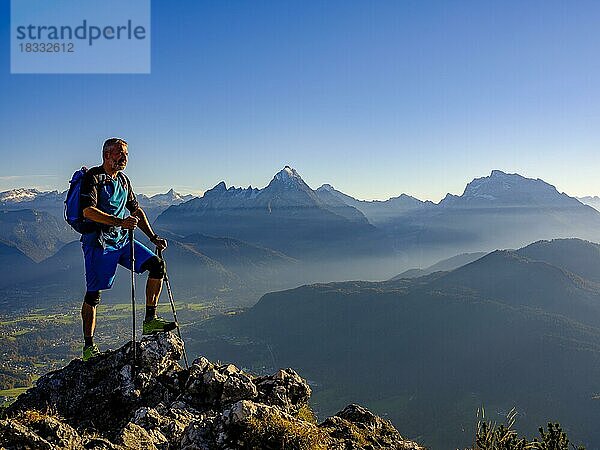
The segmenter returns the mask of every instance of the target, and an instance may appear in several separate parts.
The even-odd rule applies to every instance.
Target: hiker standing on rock
[[[96,323],[96,308],[100,301],[101,291],[112,287],[118,263],[131,270],[130,240],[128,231],[139,227],[161,251],[167,247],[167,241],[155,234],[142,208],[140,208],[128,177],[122,173],[128,162],[128,143],[118,138],[112,138],[105,141],[103,147],[103,164],[86,171],[81,180],[79,201],[84,221],[88,226],[82,234],[81,239],[85,262],[86,292],[81,311],[84,337],[83,360],[85,361],[101,353],[93,340]],[[165,261],[135,239],[134,243],[135,265],[134,269],[136,273],[149,272],[146,287],[146,314],[143,326],[143,335],[173,330],[176,326],[176,322],[169,322],[155,315],[165,273]]]

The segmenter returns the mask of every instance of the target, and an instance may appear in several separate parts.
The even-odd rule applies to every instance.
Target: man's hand
[[[167,245],[167,240],[158,236],[156,236],[151,239],[151,241],[154,245],[155,244],[158,249],[158,250],[162,251],[162,250],[166,249]]]
[[[124,219],[121,223],[121,227],[126,229],[133,230],[137,227],[138,222],[138,218],[133,216],[128,216],[128,217]]]

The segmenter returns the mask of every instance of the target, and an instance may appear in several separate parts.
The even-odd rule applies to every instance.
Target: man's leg
[[[162,281],[166,272],[165,262],[149,249],[138,241],[134,241],[135,261],[135,273],[142,273],[148,270],[148,279],[146,285],[146,316],[143,326],[143,334],[145,335],[172,330],[176,328],[176,323],[167,321],[156,316],[156,309],[162,288]],[[130,251],[123,250],[119,264],[131,270],[131,264]]]
[[[84,349],[83,353],[85,361],[86,360],[96,355],[97,349],[93,350],[93,338],[96,325],[96,307],[100,300],[100,291],[87,291],[85,296],[81,311],[83,333],[84,335]]]
[[[81,313],[83,324],[83,333],[86,345],[91,345],[93,340],[94,333],[96,325],[96,307],[83,302],[82,306]]]
[[[156,316],[156,310],[162,289],[163,283],[163,278],[158,279],[148,276],[146,287],[146,316],[145,320],[153,320]]]
[[[141,271],[149,271],[146,287],[146,315],[143,328],[143,334],[150,334],[161,331],[169,331],[176,328],[176,323],[167,321],[161,318],[157,317],[156,310],[162,288],[163,281],[166,271],[164,260],[154,255],[144,262],[140,267]]]
[[[82,323],[85,344],[84,345],[83,355],[84,361],[98,354],[99,350],[93,343],[93,339],[96,326],[96,314],[97,306],[100,302],[101,294],[101,290],[109,289],[113,284],[117,267],[119,254],[114,252],[110,253],[105,253],[101,247],[82,245],[84,255],[86,286],[86,292],[83,304],[81,309]],[[90,351],[93,346],[94,351]]]

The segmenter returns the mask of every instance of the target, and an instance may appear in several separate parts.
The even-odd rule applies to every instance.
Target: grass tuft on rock
[[[314,424],[308,421],[290,418],[285,417],[279,414],[270,414],[261,418],[251,417],[245,423],[245,427],[241,433],[238,442],[243,443],[241,448],[249,450],[326,450],[329,437],[326,432],[320,429]]]

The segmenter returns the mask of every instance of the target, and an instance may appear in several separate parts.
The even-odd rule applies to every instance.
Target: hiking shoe
[[[93,358],[100,355],[101,353],[97,345],[95,344],[91,344],[93,345],[85,346],[83,347],[82,356],[83,361],[85,362],[92,358]]]
[[[169,331],[174,330],[177,326],[176,322],[170,322],[160,317],[156,317],[156,318],[143,322],[143,335],[150,335],[159,332],[165,332]]]

